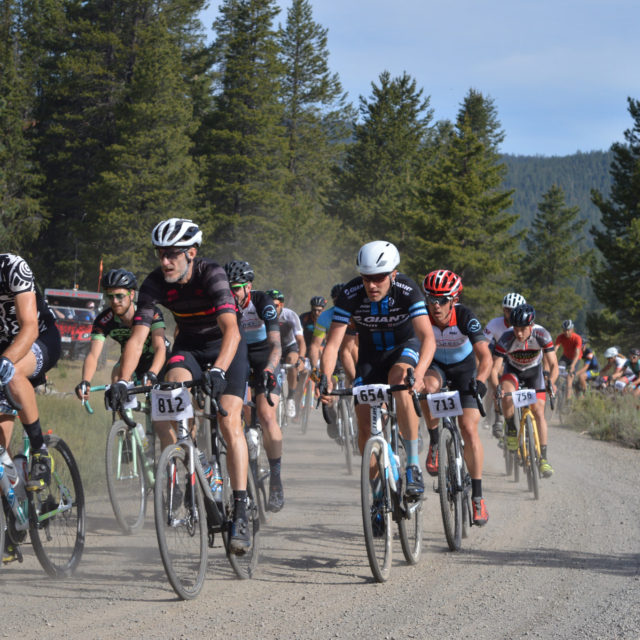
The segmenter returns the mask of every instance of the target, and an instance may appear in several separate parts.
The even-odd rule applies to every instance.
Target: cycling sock
[[[517,429],[515,423],[515,417],[513,416],[511,417],[506,419],[507,429],[507,433],[510,435],[516,435],[517,433]]]
[[[436,428],[428,430],[430,439],[430,443],[431,445],[435,445],[437,444],[439,439],[438,429],[436,426]]]
[[[414,465],[419,466],[419,455],[418,451],[419,445],[419,439],[411,440],[406,440],[402,439],[404,440],[405,447],[407,454],[407,465]]]
[[[482,498],[482,480],[480,479],[473,479],[471,480],[472,484],[472,498]]]
[[[275,480],[280,481],[281,461],[281,457],[274,459],[268,459],[270,467],[270,471],[271,481]]]
[[[541,458],[546,459],[547,457],[547,445],[542,445],[540,446],[541,452]]]
[[[28,435],[31,445],[32,451],[37,451],[44,447],[46,448],[39,419],[36,420],[36,421],[30,424],[23,424],[24,429]]]
[[[247,490],[233,490],[234,504],[234,517],[241,517],[246,518],[246,506]]]

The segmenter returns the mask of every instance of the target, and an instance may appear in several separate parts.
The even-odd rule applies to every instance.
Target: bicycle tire
[[[206,573],[208,550],[208,528],[202,488],[199,479],[191,486],[188,472],[189,460],[187,451],[177,444],[173,444],[164,449],[158,462],[154,492],[155,524],[156,532],[161,558],[169,581],[176,594],[183,600],[194,599],[202,589]],[[195,492],[195,510],[187,498]],[[172,517],[169,521],[170,510]]]
[[[223,531],[223,539],[228,559],[237,577],[241,579],[249,579],[253,577],[257,568],[260,548],[260,519],[258,503],[256,496],[256,489],[252,473],[247,473],[247,512],[249,528],[251,532],[252,542],[250,550],[242,555],[237,555],[230,552],[229,544],[234,506],[233,494],[226,461],[226,452],[221,452],[220,457],[220,463],[223,479],[223,516],[227,524]]]
[[[389,486],[385,478],[385,468],[380,440],[369,439],[366,443],[363,454],[361,473],[361,501],[365,542],[369,563],[373,576],[377,582],[385,582],[389,576],[391,567],[392,547],[391,513],[390,504]],[[373,456],[374,461],[382,487],[382,497],[373,496],[373,488],[370,479],[370,462]],[[372,517],[373,513],[378,513],[381,519],[379,523],[381,535],[375,535],[372,523]],[[381,502],[381,508],[377,507]]]
[[[402,512],[397,522],[402,551],[408,564],[414,565],[418,563],[422,549],[422,542],[423,520],[422,514],[423,500],[420,500],[404,503]],[[400,462],[401,476],[406,468],[407,456],[403,445],[399,444],[398,451]]]
[[[341,445],[344,451],[346,467],[348,475],[353,475],[352,445],[349,430],[349,414],[345,399],[340,397],[338,405],[338,432],[340,435],[341,441]]]
[[[52,476],[50,484],[40,491],[28,492],[30,519],[29,534],[35,554],[46,573],[54,578],[63,578],[72,575],[80,561],[84,550],[86,517],[83,487],[78,466],[68,445],[59,436],[45,435],[45,440],[53,461]],[[45,519],[40,518],[58,509],[62,503],[69,508]]]
[[[4,511],[4,505],[0,499],[0,548],[4,553],[5,545],[5,540],[7,524],[6,523],[6,519]],[[0,570],[4,564],[0,559]]]
[[[266,525],[270,519],[270,513],[267,508],[270,488],[270,467],[263,439],[262,429],[259,427],[259,451],[258,456],[252,469],[254,477],[255,494],[259,512],[260,521]]]
[[[124,533],[131,534],[143,528],[146,513],[147,497],[146,484],[143,463],[144,454],[133,433],[122,419],[113,422],[108,435],[105,455],[107,488],[112,507],[117,523]]]
[[[515,459],[514,452],[510,451],[507,446],[507,437],[505,432],[502,439],[503,453],[505,462],[505,466],[506,476],[508,477],[512,474],[513,470],[514,460]]]
[[[539,500],[539,463],[536,452],[534,434],[533,430],[534,428],[533,422],[530,416],[526,416],[526,443],[528,456],[527,461],[527,474],[530,485],[529,489],[533,492],[534,499]]]
[[[462,526],[462,493],[456,489],[456,468],[454,435],[451,429],[443,427],[441,422],[438,428],[439,432],[438,453],[439,457],[438,472],[438,483],[440,503],[444,532],[450,551],[456,551],[461,548]]]
[[[314,401],[314,388],[313,381],[308,378],[305,385],[305,389],[303,395],[303,400],[304,404],[302,408],[301,423],[301,430],[302,434],[306,434],[308,429],[308,423],[312,406]]]

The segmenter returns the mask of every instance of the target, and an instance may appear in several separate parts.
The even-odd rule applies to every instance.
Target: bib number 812
[[[153,389],[151,393],[152,409],[152,420],[181,420],[193,417],[193,409],[191,404],[188,390],[184,387],[170,390],[161,390]]]

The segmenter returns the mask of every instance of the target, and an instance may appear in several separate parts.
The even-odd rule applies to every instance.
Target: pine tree
[[[45,219],[45,214],[39,202],[37,188],[42,181],[37,164],[34,160],[32,147],[27,131],[33,127],[32,100],[28,92],[27,79],[31,71],[23,55],[20,25],[19,3],[11,0],[5,0],[0,5],[0,244],[4,250],[22,253],[26,258],[30,258],[29,252],[23,250],[27,241],[34,239]]]
[[[560,330],[562,320],[570,318],[583,327],[584,318],[582,312],[586,301],[575,291],[579,278],[587,273],[592,254],[585,246],[585,239],[582,230],[587,221],[579,219],[579,207],[566,207],[564,191],[555,183],[543,196],[538,206],[538,212],[525,239],[525,254],[520,272],[518,288],[537,311],[537,320],[553,333]]]
[[[331,204],[331,212],[343,219],[345,227],[352,231],[356,247],[370,240],[385,239],[397,245],[401,254],[401,269],[414,276],[422,270],[421,261],[415,249],[415,225],[427,215],[419,200],[419,188],[425,183],[428,168],[432,113],[428,98],[424,98],[422,89],[417,89],[415,81],[407,73],[393,79],[387,71],[379,75],[379,84],[372,83],[372,96],[368,99],[360,97],[360,113],[363,120],[355,126],[353,144],[348,148],[344,164],[338,172],[338,182]]]
[[[638,342],[640,337],[640,256],[638,249],[640,242],[640,101],[628,97],[628,110],[633,120],[633,126],[624,132],[626,143],[614,143],[611,148],[614,158],[611,165],[611,173],[613,180],[610,198],[606,199],[599,191],[592,191],[592,200],[601,212],[603,229],[591,228],[596,246],[601,252],[602,262],[593,274],[593,286],[597,297],[609,312],[606,316],[607,323],[603,323],[596,314],[590,314],[589,321],[590,332],[603,337],[618,335],[624,335],[626,341]]]

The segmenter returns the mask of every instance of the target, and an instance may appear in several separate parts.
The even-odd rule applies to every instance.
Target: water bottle
[[[139,423],[137,423],[135,428],[140,438],[143,450],[146,456],[150,453],[150,444],[144,427]]]
[[[249,428],[246,432],[246,438],[248,450],[248,456],[250,460],[254,460],[258,457],[259,451],[259,435],[257,429],[253,428]]]
[[[210,485],[214,498],[218,503],[222,503],[222,489],[223,481],[220,469],[218,462],[214,459],[212,469],[212,475],[210,479]]]
[[[24,502],[27,500],[25,480],[21,478],[17,468],[5,448],[0,444],[0,486],[9,506],[16,517],[15,523],[16,529],[21,530],[25,529],[28,525]]]
[[[213,470],[204,452],[199,451],[198,455],[200,463],[202,467],[204,474],[206,480],[211,484],[212,474],[213,476]]]
[[[399,458],[393,451],[391,447],[390,443],[387,442],[388,453],[390,461],[393,477],[396,482],[399,480]]]

